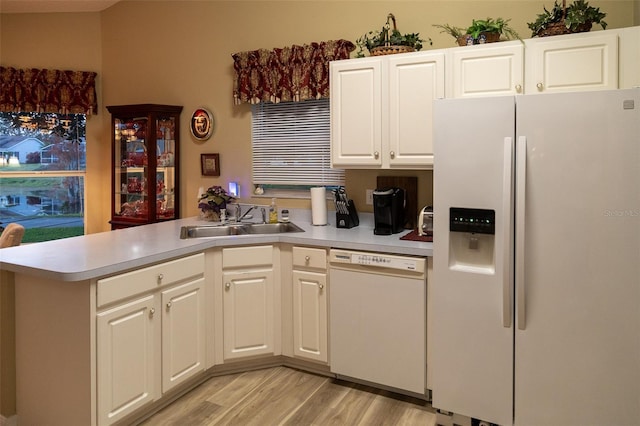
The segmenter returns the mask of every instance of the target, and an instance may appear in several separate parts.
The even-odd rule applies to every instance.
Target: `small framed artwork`
[[[214,128],[214,121],[212,113],[208,110],[204,108],[199,108],[194,111],[191,119],[190,128],[191,132],[195,139],[202,141],[208,140],[211,136],[213,132]]]
[[[220,167],[219,154],[201,154],[201,172],[203,176],[220,176]]]

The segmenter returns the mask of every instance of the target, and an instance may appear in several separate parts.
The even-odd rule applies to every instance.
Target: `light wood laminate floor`
[[[211,378],[204,383],[142,423],[146,426],[159,425],[197,426],[204,425],[258,425],[262,426],[283,425],[409,425],[434,426],[436,419],[435,412],[429,403],[416,399],[381,390],[313,374],[286,367],[276,367]]]

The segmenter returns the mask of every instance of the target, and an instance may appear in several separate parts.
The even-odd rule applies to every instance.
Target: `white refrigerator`
[[[434,105],[434,267],[430,290],[430,380],[434,408],[501,425],[640,425],[640,89],[487,98],[435,100]]]

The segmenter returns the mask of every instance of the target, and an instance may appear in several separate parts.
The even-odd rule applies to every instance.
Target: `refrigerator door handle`
[[[525,330],[526,326],[525,304],[525,204],[526,188],[527,140],[525,136],[518,137],[516,152],[516,207],[515,252],[515,281],[517,325],[519,330]]]
[[[513,277],[511,271],[511,256],[512,214],[512,210],[513,190],[512,186],[513,178],[513,138],[509,137],[505,137],[504,142],[504,153],[503,192],[504,196],[503,201],[502,211],[505,222],[503,237],[503,267],[502,310],[502,323],[504,328],[510,328],[512,323],[512,303],[511,290],[513,283]]]

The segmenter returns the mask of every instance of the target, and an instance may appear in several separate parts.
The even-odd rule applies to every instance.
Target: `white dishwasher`
[[[426,396],[426,258],[400,256],[378,253],[331,249],[330,254],[330,370],[338,376],[406,391]]]

